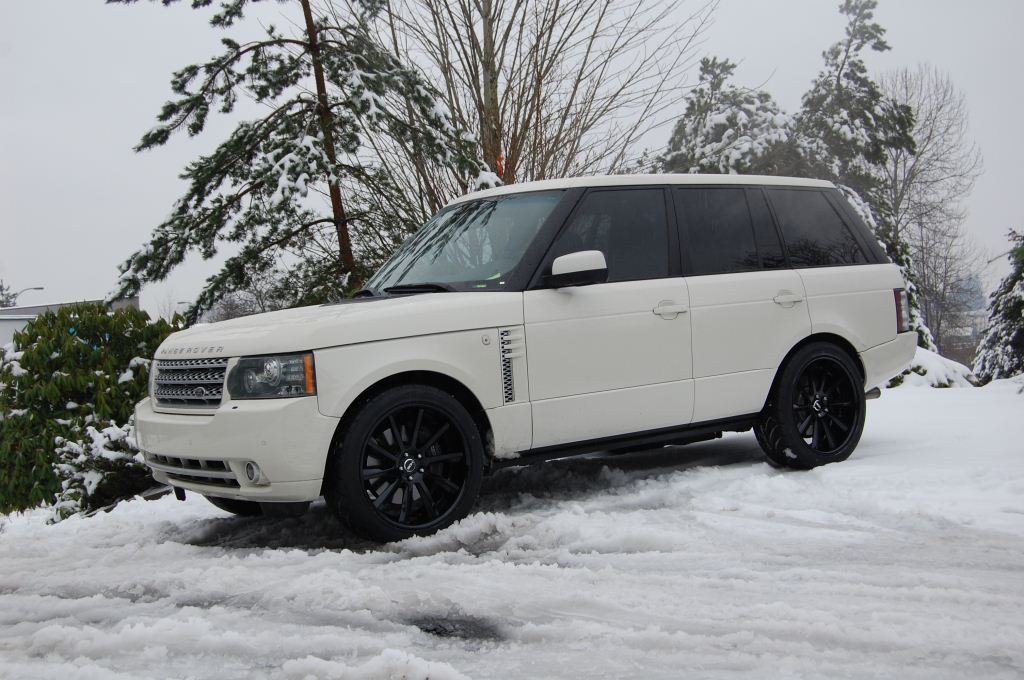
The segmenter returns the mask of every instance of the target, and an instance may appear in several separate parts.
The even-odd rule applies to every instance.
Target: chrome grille
[[[167,475],[169,479],[221,487],[234,488],[240,487],[237,477],[225,461],[219,460],[192,459],[154,454],[146,454],[146,463],[151,469],[163,472]]]
[[[156,372],[154,380],[154,397],[158,405],[174,407],[203,408],[216,408],[222,401],[225,377],[228,360],[223,358],[198,359],[160,360],[156,361]]]

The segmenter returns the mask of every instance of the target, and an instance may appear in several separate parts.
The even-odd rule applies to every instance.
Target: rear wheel
[[[374,397],[364,405],[347,426],[332,457],[326,490],[328,503],[351,529],[362,536],[377,541],[390,541],[434,532],[465,516],[476,499],[482,479],[483,447],[479,429],[465,407],[450,394],[430,386],[412,385],[392,388]]]
[[[206,496],[205,499],[218,508],[227,512],[240,516],[258,516],[262,515],[260,504],[256,502],[210,496]]]
[[[856,447],[862,434],[865,417],[865,400],[863,380],[858,367],[846,352],[831,343],[810,343],[797,351],[784,367],[772,395],[755,428],[757,440],[769,461],[774,465],[806,469],[847,459]]]

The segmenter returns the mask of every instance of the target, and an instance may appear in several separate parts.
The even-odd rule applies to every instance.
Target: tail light
[[[897,329],[897,333],[904,333],[910,331],[910,312],[908,296],[905,289],[894,289]]]

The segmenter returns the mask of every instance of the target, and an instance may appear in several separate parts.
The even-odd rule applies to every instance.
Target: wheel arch
[[[491,456],[489,434],[492,430],[490,420],[479,398],[465,384],[449,375],[432,370],[409,370],[393,374],[378,380],[367,387],[352,400],[341,417],[330,444],[330,449],[326,458],[326,466],[330,466],[332,457],[349,422],[364,405],[376,396],[391,388],[406,385],[427,385],[446,391],[462,404],[470,414],[480,431],[488,461]],[[327,477],[327,467],[325,467],[325,481]]]
[[[809,344],[816,342],[824,342],[832,344],[844,351],[852,360],[857,367],[863,380],[866,376],[866,371],[862,359],[852,343],[842,336],[832,333],[815,333],[804,338],[793,346],[787,353],[776,369],[768,395],[766,396],[765,405],[770,401],[775,393],[778,383],[784,369],[793,356],[801,349]]]

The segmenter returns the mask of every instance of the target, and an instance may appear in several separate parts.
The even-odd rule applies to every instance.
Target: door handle
[[[793,306],[797,303],[802,302],[804,298],[801,296],[788,291],[781,291],[773,298],[773,302],[787,308]]]
[[[677,304],[670,300],[664,300],[659,302],[657,306],[652,309],[653,313],[665,319],[674,319],[680,314],[684,314],[688,312],[687,305]]]

